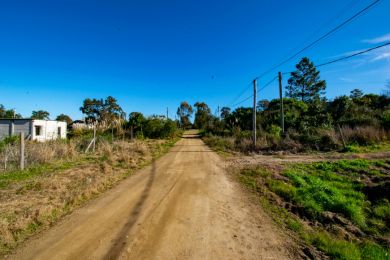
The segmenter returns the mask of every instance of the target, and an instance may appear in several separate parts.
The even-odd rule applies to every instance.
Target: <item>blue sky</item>
[[[24,1],[0,1],[0,104],[13,108],[24,116],[30,116],[32,110],[44,109],[50,112],[52,118],[61,113],[69,114],[74,120],[83,117],[79,109],[84,98],[102,98],[111,95],[118,99],[125,112],[140,111],[147,115],[164,114],[167,106],[172,118],[179,103],[184,100],[193,103],[203,101],[209,104],[214,112],[217,106],[229,105],[245,88],[249,90],[237,99],[237,102],[251,94],[249,84],[251,80],[298,48],[320,36],[370,3],[368,0],[342,1],[330,0],[264,1],[256,0],[226,1],[182,0],[148,1],[108,1],[88,0]],[[390,40],[390,1],[384,0],[368,12],[300,56],[307,56],[317,64],[386,42]],[[383,49],[343,62],[321,68],[321,76],[328,81],[327,94],[329,98],[348,93],[352,88],[361,88],[364,92],[381,93],[390,77],[390,48]],[[278,97],[277,86],[275,82],[260,93],[259,99]],[[299,57],[281,67],[280,71],[292,71]],[[259,81],[259,88],[276,75],[275,71]],[[251,100],[242,104],[250,106]]]

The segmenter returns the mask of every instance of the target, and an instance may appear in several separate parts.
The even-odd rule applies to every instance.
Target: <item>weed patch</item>
[[[390,252],[389,245],[384,242],[390,233],[390,204],[384,193],[379,199],[377,194],[373,200],[366,193],[367,186],[382,187],[384,181],[390,177],[389,170],[390,160],[373,160],[356,159],[327,162],[303,163],[288,165],[280,173],[284,178],[275,177],[263,168],[243,169],[238,177],[242,183],[261,195],[260,202],[262,206],[278,224],[294,232],[304,242],[314,246],[332,258],[337,259],[390,259]]]

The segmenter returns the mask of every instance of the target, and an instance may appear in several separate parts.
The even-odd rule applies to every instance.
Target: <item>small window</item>
[[[41,136],[42,132],[41,129],[42,131],[42,126],[35,126],[35,135],[37,136]]]
[[[57,132],[58,136],[61,137],[61,127],[58,127]]]

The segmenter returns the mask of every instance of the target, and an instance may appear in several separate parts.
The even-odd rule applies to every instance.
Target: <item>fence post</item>
[[[93,151],[95,151],[96,143],[96,126],[94,126],[93,139]]]
[[[24,134],[22,131],[20,134],[20,169],[22,170],[24,169],[25,153],[24,155],[25,149],[25,145]]]

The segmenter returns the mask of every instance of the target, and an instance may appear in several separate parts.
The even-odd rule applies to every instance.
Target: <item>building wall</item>
[[[57,139],[58,138],[66,138],[67,131],[66,122],[55,121],[37,120],[33,120],[32,123],[32,140],[42,141],[53,140]],[[37,132],[39,126],[40,127],[40,131],[39,136]]]
[[[27,120],[21,120],[5,119],[1,119],[0,122],[0,139],[13,135],[19,135],[22,131],[26,137],[30,134],[31,134],[31,120],[25,119]]]
[[[54,121],[42,120],[22,119],[18,120],[8,119],[0,119],[0,140],[6,137],[14,135],[19,135],[22,131],[27,138],[30,135],[31,140],[41,141],[54,140],[58,138],[66,138],[67,134],[67,126],[66,122]],[[36,127],[40,127],[40,133],[38,136],[36,132],[37,131]]]

